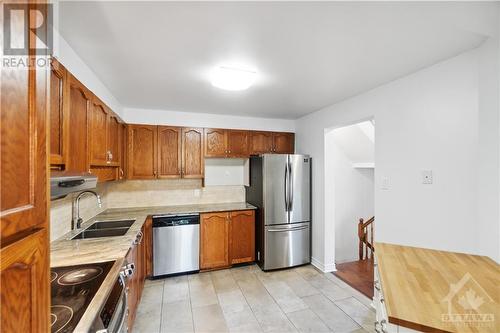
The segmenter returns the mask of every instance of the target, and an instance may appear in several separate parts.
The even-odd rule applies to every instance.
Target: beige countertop
[[[256,209],[256,207],[244,202],[238,203],[211,204],[193,205],[171,206],[142,207],[132,208],[117,208],[109,209],[82,224],[82,230],[97,221],[104,221],[124,219],[135,219],[135,222],[124,236],[76,240],[69,239],[81,231],[71,231],[59,239],[51,243],[51,267],[74,265],[97,262],[109,261],[124,258],[145,221],[147,217],[153,215],[172,214],[193,213],[216,212]]]
[[[422,331],[443,332],[500,332],[500,289],[498,285],[500,278],[500,266],[489,257],[382,243],[375,243],[375,251],[388,318],[390,323]],[[454,321],[448,319],[456,315],[483,315],[486,319],[482,321]]]

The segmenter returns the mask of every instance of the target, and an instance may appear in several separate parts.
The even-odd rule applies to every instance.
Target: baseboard
[[[336,268],[335,263],[327,264],[326,265],[321,262],[315,258],[313,256],[311,259],[311,264],[317,268],[321,271],[325,273],[336,271]]]

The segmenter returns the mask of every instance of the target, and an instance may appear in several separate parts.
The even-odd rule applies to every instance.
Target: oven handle
[[[124,290],[123,288],[124,302],[122,308],[122,317],[118,330],[115,332],[120,333],[122,330],[128,315],[128,295],[125,280],[124,276],[121,274],[120,273],[119,277],[122,283]]]

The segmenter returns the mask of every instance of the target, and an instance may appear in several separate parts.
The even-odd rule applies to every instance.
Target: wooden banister
[[[373,244],[374,240],[373,236],[374,220],[374,216],[366,221],[362,218],[359,219],[358,228],[358,233],[359,243],[358,247],[359,253],[359,260],[369,259],[367,258],[373,259],[373,253],[375,250]]]

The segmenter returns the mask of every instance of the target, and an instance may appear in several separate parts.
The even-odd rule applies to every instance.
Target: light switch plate
[[[433,175],[432,170],[423,170],[422,173],[422,184],[433,184]]]
[[[384,190],[389,190],[390,186],[390,182],[389,177],[385,176],[383,178],[382,176],[381,183],[381,189]]]

